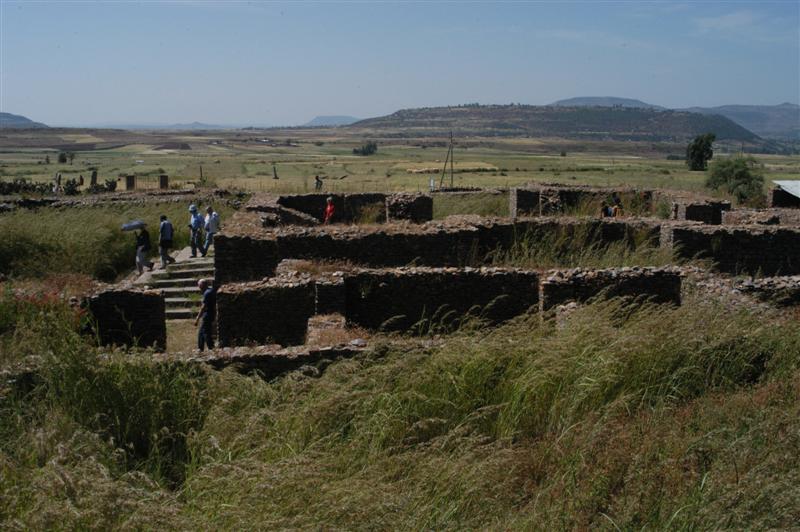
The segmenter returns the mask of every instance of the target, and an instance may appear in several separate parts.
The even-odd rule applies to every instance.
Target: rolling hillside
[[[400,110],[390,115],[360,121],[348,127],[375,130],[386,136],[403,137],[445,133],[451,131],[459,135],[560,137],[575,139],[639,140],[650,141],[684,140],[705,132],[714,132],[719,140],[758,141],[757,135],[723,116],[677,111],[619,107],[594,107],[578,106],[570,107],[511,105],[466,105],[468,106],[425,108]]]
[[[47,128],[48,126],[42,123],[35,122],[23,116],[4,112],[0,112],[0,129],[10,128],[19,129],[32,129]]]
[[[784,103],[779,105],[768,106],[760,105],[727,105],[708,108],[694,107],[684,110],[704,114],[718,114],[724,116],[763,137],[800,140],[800,106],[789,103]]]
[[[361,119],[351,116],[329,115],[321,115],[304,124],[303,127],[328,127],[345,126],[359,121]]]

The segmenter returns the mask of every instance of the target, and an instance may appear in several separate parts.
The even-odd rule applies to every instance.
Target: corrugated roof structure
[[[778,186],[784,191],[800,199],[800,180],[782,180],[780,181],[773,181],[774,184]]]

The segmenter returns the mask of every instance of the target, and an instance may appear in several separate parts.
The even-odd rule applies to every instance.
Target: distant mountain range
[[[8,128],[21,129],[46,128],[49,127],[43,123],[35,122],[21,115],[15,115],[10,113],[0,112],[0,129]]]
[[[386,116],[359,121],[349,127],[380,130],[382,135],[403,137],[447,134],[450,130],[461,136],[520,136],[604,140],[684,141],[702,133],[714,132],[719,140],[759,141],[759,136],[721,115],[707,115],[682,111],[635,107],[582,106],[481,105],[471,104],[462,106],[410,109],[402,110]]]
[[[768,138],[800,140],[800,105],[787,103],[776,105],[727,105],[715,107],[693,107],[676,110],[710,115],[721,115],[731,120],[762,137]],[[549,105],[560,106],[617,107],[655,109],[665,110],[665,108],[634,99],[611,97],[577,97],[555,102]]]
[[[302,126],[303,127],[327,127],[346,126],[357,122],[362,119],[350,116],[330,115],[324,115],[322,116],[317,116],[313,119]]]
[[[726,117],[754,132],[760,136],[768,138],[800,140],[800,105],[788,103],[771,106],[747,105],[729,105],[709,108],[695,107],[684,109],[687,111],[705,114],[718,114]]]

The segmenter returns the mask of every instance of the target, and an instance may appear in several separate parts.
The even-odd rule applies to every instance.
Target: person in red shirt
[[[323,224],[327,224],[331,222],[335,212],[335,210],[332,197],[327,197],[327,204],[324,213]]]

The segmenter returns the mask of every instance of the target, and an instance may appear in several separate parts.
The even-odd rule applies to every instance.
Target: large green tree
[[[713,156],[712,145],[716,137],[714,133],[707,133],[696,137],[687,147],[686,154],[686,163],[690,170],[695,171],[703,171],[707,169],[707,163]]]
[[[716,161],[712,165],[706,180],[706,187],[717,190],[721,189],[735,197],[739,203],[749,203],[758,204],[763,203],[764,195],[764,177],[757,171],[758,166],[757,161],[752,157],[735,157]]]

